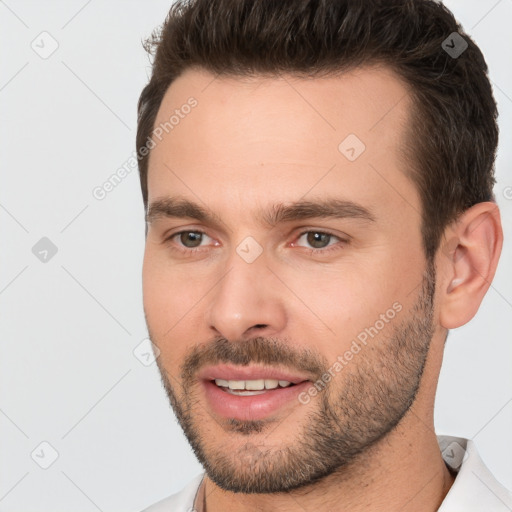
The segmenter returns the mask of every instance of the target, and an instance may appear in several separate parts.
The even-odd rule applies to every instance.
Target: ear
[[[494,277],[503,243],[503,235],[499,210],[497,204],[492,202],[483,202],[475,205],[467,210],[445,231],[441,246],[436,258],[436,264],[439,271],[438,289],[439,321],[444,328],[450,329],[462,326],[474,317]]]

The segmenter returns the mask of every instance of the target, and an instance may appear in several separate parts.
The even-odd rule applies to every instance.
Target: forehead
[[[150,155],[148,175],[149,202],[157,197],[180,194],[192,198],[196,195],[213,209],[226,207],[226,200],[239,206],[255,201],[261,207],[265,201],[278,202],[298,199],[311,192],[317,195],[338,190],[340,196],[356,196],[371,203],[390,201],[397,206],[404,202],[403,194],[408,195],[407,203],[418,202],[413,185],[404,173],[406,166],[400,151],[406,133],[411,100],[405,85],[390,69],[380,66],[354,69],[338,76],[303,79],[292,75],[239,77],[216,76],[202,69],[189,69],[173,82],[164,97],[155,122],[155,128],[164,127]],[[186,104],[196,104],[191,109]]]

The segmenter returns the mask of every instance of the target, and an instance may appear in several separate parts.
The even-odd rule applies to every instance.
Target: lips
[[[298,399],[299,394],[303,392],[312,384],[307,376],[285,370],[253,366],[249,367],[238,367],[227,365],[218,365],[203,368],[198,376],[201,381],[205,400],[209,409],[215,414],[226,419],[231,418],[249,421],[261,420],[279,413],[286,408],[303,406]]]

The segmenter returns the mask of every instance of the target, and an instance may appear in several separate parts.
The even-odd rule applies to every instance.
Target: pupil
[[[321,248],[327,246],[331,235],[323,233],[314,232],[310,232],[308,235],[307,240],[310,245],[315,248]]]
[[[180,235],[181,242],[182,242],[184,246],[189,247],[196,247],[200,245],[201,241],[201,234],[196,232],[185,232]]]

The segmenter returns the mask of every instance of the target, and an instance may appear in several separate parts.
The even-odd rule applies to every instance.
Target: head
[[[142,192],[148,221],[143,276],[145,312],[151,339],[160,351],[158,363],[171,404],[199,460],[219,487],[240,492],[276,492],[304,486],[335,472],[342,472],[405,421],[408,412],[424,394],[418,409],[429,416],[440,366],[440,356],[448,329],[462,325],[475,314],[494,274],[501,246],[501,228],[493,194],[493,170],[497,140],[496,109],[482,53],[443,5],[432,0],[350,1],[198,1],[174,3],[163,28],[148,41],[146,49],[155,51],[151,80],[140,96],[137,144]],[[215,372],[243,375],[287,375],[298,380],[276,409],[248,402],[245,410],[216,405]],[[446,51],[446,39],[454,47],[454,31],[468,44],[458,57]]]

